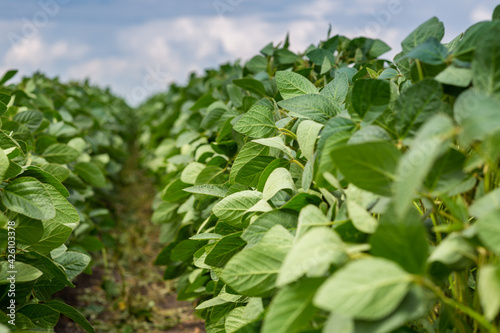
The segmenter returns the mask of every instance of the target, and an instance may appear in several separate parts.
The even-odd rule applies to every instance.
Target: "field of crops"
[[[151,225],[154,231],[143,237],[159,237],[155,265],[164,267],[163,278],[176,286],[177,300],[190,301],[209,333],[273,333],[500,332],[500,5],[490,21],[479,22],[447,44],[443,44],[444,24],[435,17],[423,23],[401,42],[402,50],[391,62],[382,56],[391,49],[381,40],[361,37],[352,39],[329,32],[327,39],[297,55],[289,49],[288,37],[283,43],[267,45],[249,61],[226,64],[191,77],[185,86],[171,85],[165,93],[155,95],[135,109],[108,91],[84,82],[65,83],[37,74],[11,85],[15,70],[0,78],[0,178],[0,332],[53,332],[62,314],[88,332],[110,332],[97,326],[70,301],[61,302],[60,291],[74,286],[75,279],[97,270],[99,261],[109,268],[107,253],[140,254],[145,248],[119,238],[124,229],[115,222],[132,211],[152,208]],[[127,179],[132,161],[143,176]],[[158,328],[123,330],[123,332],[169,332]],[[119,302],[116,311],[129,310],[129,302]],[[144,192],[151,192],[152,199],[138,200]],[[125,205],[116,205],[126,191]]]

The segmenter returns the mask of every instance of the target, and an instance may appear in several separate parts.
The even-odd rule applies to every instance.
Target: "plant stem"
[[[421,64],[421,63],[417,58],[416,62],[417,68],[419,75],[420,80],[423,80],[424,78],[423,72]]]
[[[418,281],[424,286],[431,290],[443,303],[451,307],[464,313],[477,322],[491,333],[498,333],[498,329],[491,323],[481,314],[467,306],[458,302],[452,298],[446,296],[444,292],[430,280],[423,278]]]
[[[293,163],[297,164],[303,171],[305,168],[300,162],[294,159],[289,160]]]
[[[289,130],[285,128],[279,128],[279,131],[283,134],[291,137],[295,140],[297,140],[297,136],[294,134],[296,133],[294,133]]]

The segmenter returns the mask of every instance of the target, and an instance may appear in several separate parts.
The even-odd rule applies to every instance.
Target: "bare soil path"
[[[117,226],[112,233],[116,241],[116,246],[105,250],[95,256],[95,262],[92,275],[81,274],[75,281],[76,289],[66,288],[56,296],[79,309],[90,321],[98,333],[185,333],[205,333],[203,321],[195,317],[190,303],[177,301],[173,284],[162,279],[162,270],[152,263],[163,246],[159,241],[159,226],[151,224],[151,205],[155,191],[154,184],[138,166],[138,153],[135,149],[122,171],[121,183],[118,187],[116,199],[113,203],[116,214]],[[56,329],[56,333],[79,333],[84,331],[66,318],[62,318]]]

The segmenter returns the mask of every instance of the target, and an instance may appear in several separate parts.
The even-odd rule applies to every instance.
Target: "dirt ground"
[[[117,217],[117,226],[112,233],[118,245],[94,256],[93,275],[81,274],[74,283],[76,288],[67,288],[55,295],[80,310],[90,321],[98,333],[181,333],[185,332],[196,333],[205,333],[203,322],[194,316],[192,303],[177,301],[173,283],[162,279],[162,268],[152,265],[163,245],[158,242],[159,227],[151,223],[151,205],[155,191],[153,183],[138,167],[137,152],[128,161],[122,173],[122,184],[117,189],[117,196],[114,205]],[[54,332],[61,333],[79,333],[85,331],[63,316]]]

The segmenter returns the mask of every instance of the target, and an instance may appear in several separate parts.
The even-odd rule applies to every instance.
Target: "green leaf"
[[[41,166],[40,166],[43,170],[49,173],[59,180],[60,182],[64,182],[68,177],[70,173],[70,172],[66,167],[56,164],[45,164]]]
[[[262,238],[273,226],[277,225],[281,225],[287,229],[291,233],[295,233],[297,226],[297,215],[293,213],[286,211],[276,210],[272,210],[261,215],[252,223],[246,228],[241,236],[241,238],[247,242],[249,247],[253,246],[259,242]]]
[[[348,78],[346,74],[341,72],[337,72],[334,79],[324,87],[321,91],[321,95],[322,95],[328,98],[333,102],[338,103],[339,106],[344,103],[346,98],[349,86],[349,82]]]
[[[162,200],[170,202],[180,202],[185,200],[191,194],[186,191],[186,188],[189,188],[189,184],[184,183],[178,178],[168,184],[162,192]]]
[[[471,68],[464,68],[458,67],[451,65],[441,72],[435,77],[435,80],[443,84],[452,85],[460,87],[464,87],[464,88],[469,86],[472,80],[472,76],[473,74]]]
[[[75,165],[74,168],[75,173],[79,175],[85,182],[95,187],[106,187],[106,179],[103,173],[99,167],[95,164],[91,162],[80,162]]]
[[[311,277],[320,277],[327,273],[331,264],[339,266],[343,264],[348,258],[344,248],[344,245],[341,239],[332,229],[325,227],[317,227],[310,230],[298,239],[288,253],[280,270],[277,281],[277,286],[281,287],[297,280],[304,275]]]
[[[476,256],[474,247],[468,243],[466,239],[457,233],[451,233],[435,248],[428,259],[429,263],[435,262],[439,262],[448,266],[452,269],[463,269],[474,260]]]
[[[17,310],[17,313],[25,316],[23,318],[28,319],[28,323],[21,323],[21,325],[17,324],[17,328],[26,329],[41,328],[51,332],[57,323],[60,315],[59,312],[46,305],[42,304],[27,304]]]
[[[370,124],[375,120],[386,110],[391,98],[391,91],[390,84],[388,81],[373,79],[362,79],[355,82],[352,89],[351,102],[353,110],[357,113],[364,123]]]
[[[205,167],[205,165],[201,163],[195,162],[190,162],[183,170],[180,178],[183,183],[190,184],[195,184],[197,178],[201,172]]]
[[[70,195],[68,191],[64,185],[54,176],[50,173],[36,166],[30,166],[23,172],[22,176],[31,177],[35,178],[43,183],[49,184],[56,188],[59,193],[65,197],[69,197]]]
[[[25,263],[18,261],[14,262],[14,267],[10,267],[9,262],[3,260],[0,264],[0,285],[12,283],[10,282],[12,281],[7,279],[11,277],[11,275],[15,275],[15,282],[19,283],[32,281],[38,279],[43,273],[37,268]],[[8,273],[13,271],[18,273]]]
[[[322,279],[308,279],[303,280],[296,284],[281,289],[273,298],[269,306],[268,311],[264,320],[262,329],[262,333],[289,333],[302,332],[301,327],[305,327],[309,321],[318,310],[312,304],[312,300],[315,293],[318,288],[323,281]]]
[[[350,145],[337,148],[330,152],[331,157],[334,163],[340,170],[347,180],[362,189],[382,195],[386,196],[390,196],[392,192],[392,186],[396,169],[401,153],[393,144],[385,142],[371,142],[362,144]]]
[[[203,185],[198,185],[190,187],[184,188],[183,190],[190,193],[196,194],[200,194],[217,197],[223,198],[227,195],[228,189],[225,187],[221,185],[215,185],[205,184]],[[166,194],[168,193],[167,191]]]
[[[269,156],[256,156],[243,166],[239,171],[235,179],[238,184],[254,187],[258,186],[261,177],[264,172],[268,167],[276,158]]]
[[[73,226],[67,226],[55,221],[54,218],[50,220],[42,221],[43,229],[43,233],[40,239],[35,243],[29,244],[28,249],[45,255],[50,253],[54,249],[64,244],[71,234],[73,230]]]
[[[269,294],[275,287],[276,279],[283,261],[293,242],[293,237],[282,225],[276,225],[267,232],[257,245],[243,250],[230,259],[222,273],[222,279],[233,289],[242,295],[255,296],[264,296]]]
[[[276,169],[281,167],[288,168],[289,168],[290,164],[290,161],[283,158],[276,158],[278,159],[273,158],[271,163],[268,164],[265,168],[260,174],[259,179],[257,186],[257,190],[262,192],[269,177],[272,172]]]
[[[398,264],[408,272],[414,274],[423,274],[425,271],[427,258],[429,249],[426,232],[424,225],[421,221],[417,210],[413,210],[399,219],[394,212],[394,208],[391,206],[381,218],[377,229],[370,239],[371,253],[375,256],[386,258]],[[393,205],[400,205],[396,201]]]
[[[241,223],[241,219],[248,209],[255,205],[258,201],[262,199],[262,193],[255,191],[242,191],[233,194],[223,199],[216,204],[213,208],[213,212],[220,220],[233,225],[237,225]]]
[[[248,142],[242,147],[235,160],[231,168],[230,177],[230,183],[234,183],[238,174],[242,167],[248,163],[257,156],[264,155],[268,149],[267,147],[257,143],[253,142]]]
[[[500,117],[498,117],[498,111],[500,108],[500,101],[493,97],[488,96],[484,93],[470,89],[461,94],[456,101],[454,107],[454,115],[455,119],[463,128],[460,138],[463,144],[467,145],[476,140],[481,140],[489,135],[500,131]]]
[[[290,111],[289,114],[295,117],[310,119],[323,124],[327,122],[331,118],[340,113],[340,110],[333,105],[328,98],[318,94],[308,94],[294,97],[278,102],[278,105],[284,109]]]
[[[310,229],[314,227],[320,227],[327,226],[331,224],[330,220],[326,217],[320,209],[314,205],[310,204],[301,209],[299,215],[298,220],[297,233],[297,237],[300,237],[306,233]]]
[[[405,297],[410,287],[411,276],[391,261],[377,258],[370,258],[353,261],[333,274],[320,288],[314,297],[314,304],[320,308],[358,319],[373,320],[380,319],[394,311]]]
[[[258,144],[277,149],[281,151],[286,155],[290,157],[294,157],[290,148],[286,146],[283,140],[280,136],[275,137],[260,139],[253,140],[254,143],[258,143]]]
[[[56,212],[55,217],[49,220],[68,226],[74,229],[80,221],[79,215],[75,208],[59,193],[55,187],[49,184],[44,184],[45,187],[51,198],[55,208]]]
[[[253,138],[262,138],[269,137],[275,134],[277,130],[274,121],[273,109],[265,105],[260,105],[260,104],[252,107],[234,126],[234,130],[238,132]]]
[[[254,79],[248,78],[243,78],[241,79],[237,79],[233,80],[233,83],[237,86],[257,95],[261,97],[265,97],[267,94],[264,86],[262,82]]]
[[[27,111],[20,112],[16,114],[13,118],[13,120],[25,125],[31,132],[33,132],[39,128],[44,118],[43,113],[39,111],[33,110],[25,110]]]
[[[443,23],[439,21],[437,17],[433,17],[422,24],[409,35],[405,38],[401,44],[404,54],[409,52],[419,45],[424,43],[428,38],[433,37],[438,41],[441,41],[444,36],[444,27]]]
[[[435,37],[429,37],[425,42],[417,46],[405,55],[402,59],[407,58],[417,59],[424,63],[432,65],[440,65],[446,62],[447,58],[448,52],[447,48],[441,44]]]
[[[421,128],[417,134],[411,148],[405,152],[399,163],[397,170],[397,178],[394,189],[394,197],[398,204],[396,208],[396,212],[399,218],[403,218],[410,208],[418,190],[419,190],[435,162],[441,153],[448,148],[447,140],[452,136],[454,128],[453,123],[449,117],[441,114],[438,114],[427,121]]]
[[[478,278],[477,283],[478,291],[482,307],[483,307],[486,319],[490,321],[493,321],[500,311],[500,266],[491,264],[487,264],[479,268]]]
[[[418,82],[407,89],[401,94],[396,102],[395,108],[396,114],[396,128],[401,138],[404,137],[411,133],[415,133],[418,129],[428,118],[437,113],[438,113],[441,108],[442,90],[441,85],[436,81],[431,79],[427,79]]]
[[[68,280],[72,280],[81,273],[82,273],[89,264],[91,260],[90,256],[86,254],[80,252],[72,251],[67,251],[53,260],[62,266],[67,276]]]
[[[500,99],[500,41],[498,37],[500,33],[500,27],[497,23],[487,34],[482,36],[478,42],[472,63],[473,83],[474,89],[486,93],[487,95],[494,96],[498,99]]]
[[[81,155],[76,149],[72,148],[65,144],[60,143],[56,143],[51,145],[43,151],[42,156],[50,163],[65,164],[73,161]]]
[[[54,218],[56,214],[54,204],[49,193],[42,183],[31,177],[22,177],[16,179],[5,187],[2,193],[2,203],[10,210],[35,219],[46,220]]]
[[[90,333],[95,333],[94,329],[88,321],[79,311],[72,307],[66,304],[56,300],[52,300],[43,304],[59,312],[67,317],[71,319],[82,327],[86,331]]]
[[[10,70],[6,72],[0,80],[0,86],[2,86],[4,84],[14,76],[19,71],[17,70]]]
[[[223,267],[229,260],[232,257],[242,249],[246,245],[245,241],[241,239],[241,232],[236,233],[224,236],[223,238],[217,241],[212,249],[208,254],[205,259],[205,264],[212,266],[219,267]]]
[[[374,233],[378,226],[378,222],[372,214],[367,211],[367,205],[363,197],[372,197],[370,192],[364,191],[351,184],[348,188],[346,192],[347,200],[346,205],[349,216],[355,228],[365,233]],[[374,200],[370,200],[370,204]]]
[[[324,125],[308,120],[303,120],[299,125],[297,131],[297,139],[303,155],[309,160],[311,159],[314,153],[314,149],[317,138],[319,133],[324,126]]]
[[[500,256],[500,209],[497,209],[481,217],[478,222],[477,225],[478,236],[488,249],[495,253],[496,255]],[[477,210],[471,208],[471,212]]]
[[[294,97],[309,94],[318,94],[317,88],[307,79],[303,76],[299,74],[289,71],[278,71],[275,75],[276,82],[281,95],[285,100]]]
[[[287,169],[283,168],[277,168],[272,172],[268,178],[265,186],[263,192],[262,198],[267,201],[271,199],[275,194],[282,190],[288,189],[295,193],[296,191],[295,185],[292,177],[290,173]]]
[[[4,182],[3,181],[7,171],[9,168],[10,163],[9,159],[5,153],[3,149],[0,149],[0,181]]]

